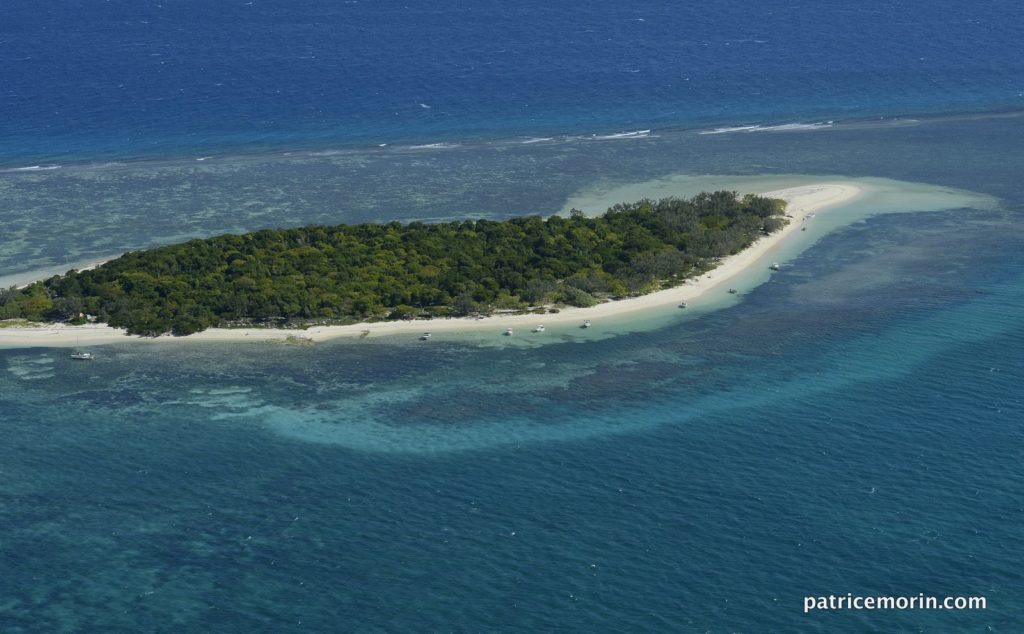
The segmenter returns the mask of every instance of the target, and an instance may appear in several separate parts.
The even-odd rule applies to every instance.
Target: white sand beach
[[[740,253],[723,259],[719,266],[703,276],[689,280],[683,285],[637,297],[603,303],[589,308],[563,308],[558,313],[505,315],[497,315],[484,318],[455,318],[365,323],[341,326],[315,326],[303,330],[254,328],[248,329],[211,329],[184,337],[163,336],[154,338],[125,335],[125,331],[98,324],[72,326],[61,324],[42,324],[38,326],[0,328],[0,348],[55,347],[80,347],[122,342],[212,341],[216,342],[285,340],[296,337],[316,342],[341,337],[353,338],[422,333],[451,333],[492,331],[497,337],[510,327],[515,334],[527,333],[539,324],[578,326],[585,320],[607,320],[654,309],[676,306],[682,302],[696,303],[709,294],[727,292],[730,280],[753,268],[768,268],[782,243],[798,232],[818,214],[855,200],[865,189],[855,182],[836,180],[804,185],[760,193],[764,195],[786,200],[790,222],[785,228],[761,239]]]

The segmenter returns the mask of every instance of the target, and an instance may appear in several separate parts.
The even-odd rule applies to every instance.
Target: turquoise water
[[[0,284],[8,285],[129,250],[201,236],[266,227],[405,219],[440,220],[541,213],[695,183],[759,183],[845,177],[906,183],[843,214],[879,213],[826,233],[819,222],[788,265],[720,310],[596,324],[592,339],[551,329],[545,346],[515,346],[482,338],[370,339],[312,345],[159,343],[98,346],[94,363],[74,363],[61,348],[0,349],[0,632],[1018,632],[1022,630],[1024,295],[1024,118],[1020,114],[1019,4],[999,1],[980,8],[965,3],[793,3],[692,5],[591,3],[586,13],[523,2],[468,7],[309,2],[299,7],[194,3],[13,4],[0,27],[0,58],[5,65],[0,151]],[[802,612],[804,595],[872,595],[980,595],[989,602],[983,611]],[[949,188],[966,191],[956,209],[936,203]]]
[[[481,346],[453,341],[362,340],[313,345],[120,344],[98,348],[98,361],[76,365],[59,349],[0,350],[3,485],[2,613],[6,631],[807,631],[1017,631],[1021,612],[1021,397],[1024,291],[1017,148],[1024,129],[1019,119],[969,117],[894,127],[684,137],[523,151],[480,149],[390,162],[391,192],[428,192],[405,200],[416,217],[467,214],[520,184],[528,204],[558,210],[569,198],[670,174],[712,172],[782,175],[807,172],[889,177],[975,191],[999,199],[995,207],[878,215],[828,234],[730,308],[592,342],[571,337],[534,348]],[[89,186],[129,192],[150,178],[185,179],[179,164],[108,171],[37,175],[5,185],[26,200],[88,198]],[[801,612],[804,595],[848,593],[878,595],[983,595],[987,611]],[[298,177],[297,164],[264,160],[219,172],[227,185],[262,178],[267,192]],[[259,216],[191,215],[186,207],[179,216],[201,232],[260,222]],[[118,240],[144,240],[151,221],[124,211]],[[340,172],[334,187],[358,201],[360,179]],[[317,207],[309,198],[288,203],[297,223]],[[452,174],[485,187],[433,189]],[[541,177],[554,164],[574,178],[568,183]],[[302,158],[323,170],[338,158]]]
[[[584,344],[567,342],[530,350],[378,343],[341,343],[305,348],[282,346],[108,346],[94,364],[74,364],[57,350],[3,351],[5,569],[16,572],[0,581],[9,631],[128,631],[153,625],[177,631],[435,631],[524,630],[974,631],[987,625],[1010,633],[1020,621],[1020,493],[1022,290],[1021,232],[1005,215],[990,212],[965,222],[951,214],[883,216],[827,238],[741,304],[678,327]],[[802,595],[832,593],[986,595],[988,611],[801,614]]]

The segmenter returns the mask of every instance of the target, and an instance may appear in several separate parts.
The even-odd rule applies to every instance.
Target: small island
[[[291,328],[502,313],[543,312],[557,305],[585,307],[674,287],[715,267],[722,258],[741,252],[760,238],[787,226],[783,199],[718,190],[688,198],[668,198],[615,205],[602,214],[590,217],[574,209],[568,216],[531,216],[499,221],[481,220],[428,224],[423,222],[301,227],[220,236],[130,253],[89,270],[73,271],[17,289],[0,290],[0,319],[79,324],[94,320],[139,336],[188,335],[210,328],[275,327]]]

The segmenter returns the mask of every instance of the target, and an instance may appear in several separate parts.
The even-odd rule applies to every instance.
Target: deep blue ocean
[[[552,330],[545,346],[438,338],[427,345],[394,338],[339,341],[311,346],[153,342],[101,346],[93,363],[74,363],[61,348],[0,348],[0,633],[68,632],[769,632],[1023,632],[1024,623],[1024,112],[1023,7],[1016,2],[589,2],[585,7],[536,2],[251,1],[15,2],[0,7],[0,283],[138,248],[230,231],[320,223],[489,217],[558,212],[573,196],[677,175],[876,177],[984,193],[998,204],[930,212],[909,193],[901,213],[874,216],[828,234],[732,307],[598,339]],[[802,611],[805,595],[984,595],[987,610]]]
[[[299,3],[268,0],[130,0],[33,2],[8,0],[0,13],[0,153],[5,161],[36,162],[284,147],[347,146],[615,131],[733,122],[759,123],[1020,108],[1024,103],[1024,57],[1020,50],[1021,4],[1012,0],[966,3],[953,0],[894,2],[887,0],[799,2],[795,0],[666,2],[657,0],[633,3],[596,0],[585,7],[536,0],[482,1],[309,0]]]

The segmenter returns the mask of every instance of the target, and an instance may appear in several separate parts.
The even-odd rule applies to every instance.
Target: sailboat
[[[94,360],[95,356],[92,352],[77,350],[77,349],[70,354],[70,358],[74,360]],[[80,339],[76,337],[76,349],[80,344]]]

